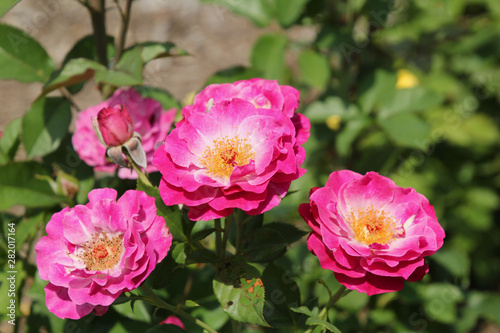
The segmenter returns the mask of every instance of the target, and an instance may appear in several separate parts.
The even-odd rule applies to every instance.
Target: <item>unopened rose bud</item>
[[[122,105],[115,105],[117,106],[107,107],[98,112],[97,119],[98,127],[104,143],[108,146],[120,146],[129,140],[133,135],[134,130],[133,128],[133,124],[126,107]]]

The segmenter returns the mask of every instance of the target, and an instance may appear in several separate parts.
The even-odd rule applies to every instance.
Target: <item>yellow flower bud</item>
[[[328,128],[334,131],[338,130],[340,126],[341,120],[341,116],[339,115],[330,115],[326,120],[326,124]]]
[[[399,69],[397,73],[397,78],[396,89],[403,89],[412,88],[419,85],[419,81],[417,77],[411,72],[405,69]]]

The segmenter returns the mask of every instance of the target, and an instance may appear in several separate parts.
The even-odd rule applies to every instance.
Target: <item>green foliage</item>
[[[283,79],[285,74],[284,72],[285,68],[285,49],[287,40],[284,36],[276,34],[270,34],[268,35],[264,35],[259,38],[255,44],[252,52],[251,59],[252,66],[260,73],[263,78],[272,79],[278,78]]]
[[[40,180],[40,176],[49,175],[48,171],[36,162],[16,162],[1,166],[0,167],[0,211],[6,211],[14,205],[22,205],[28,207],[42,207],[51,206],[63,202],[65,198],[54,193],[52,189],[46,181]]]
[[[4,130],[0,139],[0,164],[4,164],[9,161],[13,160],[17,152],[20,142],[21,122],[21,118],[17,118],[9,123]]]
[[[67,133],[71,118],[70,102],[62,98],[48,98],[42,97],[33,103],[30,109],[23,118],[22,125],[22,141],[27,152],[28,158],[43,156],[56,150],[59,146],[62,140]]]
[[[0,17],[2,16],[16,4],[21,1],[19,0],[5,0],[7,1],[3,1],[0,5]]]
[[[257,270],[251,266],[240,261],[232,261],[224,270],[218,278],[213,281],[213,290],[224,311],[233,319],[242,322],[264,326],[269,326],[264,317],[263,313],[265,298],[265,288]]]
[[[45,82],[49,77],[54,68],[54,63],[50,57],[40,44],[26,33],[16,28],[4,24],[0,24],[0,79],[14,79],[23,82]]]

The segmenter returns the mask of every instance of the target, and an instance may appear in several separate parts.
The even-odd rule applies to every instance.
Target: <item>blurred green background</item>
[[[500,227],[499,223],[500,155],[500,0],[359,0],[345,1],[309,0],[203,0],[245,17],[261,30],[248,56],[249,65],[226,68],[210,77],[206,83],[228,82],[255,77],[278,80],[280,84],[292,85],[301,91],[301,111],[312,121],[311,137],[305,145],[307,174],[292,184],[293,193],[266,215],[266,221],[287,221],[307,231],[297,212],[298,204],[308,201],[308,188],[322,186],[333,170],[349,169],[362,173],[372,170],[389,177],[402,187],[413,187],[428,198],[447,234],[443,248],[428,259],[431,271],[422,282],[408,283],[401,292],[370,297],[353,291],[330,312],[336,326],[344,332],[500,332]],[[320,279],[334,292],[338,285],[331,272],[322,270],[301,239],[268,270],[286,277],[286,281],[272,281],[285,297],[286,302],[270,297],[265,311],[279,330],[290,333],[291,317],[288,307],[304,305],[312,309],[327,302],[328,294]],[[29,290],[31,310],[21,308],[19,316],[27,317],[27,331],[36,333],[43,322],[54,331],[135,332],[142,323],[151,321],[147,307],[142,305],[133,314],[126,308],[118,306],[105,317],[86,319],[76,322],[59,320],[44,309],[42,285],[32,265],[20,268],[19,284],[34,284]],[[202,308],[196,309],[198,315],[215,327],[224,325],[225,316],[216,302],[205,290],[211,283],[212,269],[186,266],[178,275],[172,277],[164,296],[175,299],[188,276],[193,276]],[[47,221],[50,216],[47,212],[33,212],[23,220],[18,239],[27,244],[34,239],[40,220]],[[77,172],[83,200],[94,183],[89,180],[89,169]],[[0,145],[7,160],[14,143],[6,140],[7,128]],[[8,214],[1,214],[4,232],[10,220],[19,218]],[[7,294],[6,273],[2,272],[0,295]],[[44,166],[56,160],[57,152],[44,156]],[[19,123],[10,126],[11,136],[19,135]],[[272,329],[247,327],[247,332],[264,332]],[[9,182],[0,174],[1,187]],[[6,255],[1,255],[0,264],[4,268]],[[5,308],[7,299],[2,296],[1,309]],[[0,245],[5,252],[7,244],[4,239]],[[10,172],[9,166],[2,166],[4,172]]]

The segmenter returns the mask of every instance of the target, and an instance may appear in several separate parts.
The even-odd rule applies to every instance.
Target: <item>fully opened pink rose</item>
[[[148,163],[146,171],[151,172],[158,171],[151,165],[156,143],[163,142],[172,125],[176,113],[175,109],[164,111],[160,103],[152,98],[144,98],[133,88],[119,89],[110,98],[103,102],[79,112],[75,124],[75,129],[72,138],[73,147],[84,162],[93,167],[95,171],[113,173],[118,166],[106,159],[106,146],[100,142],[93,129],[92,118],[97,118],[100,111],[107,108],[111,111],[115,108],[125,108],[133,125],[133,130],[141,136],[142,147],[146,154],[146,158]],[[125,117],[120,118],[120,123],[113,126],[111,121],[107,122],[102,115],[102,121],[99,127],[103,126],[106,133],[119,129],[122,133],[126,124]],[[121,167],[117,174],[121,178],[137,178],[135,171]],[[109,143],[116,143],[121,140],[113,140],[111,136]],[[117,118],[115,113],[112,120]]]
[[[405,281],[420,281],[429,269],[423,258],[435,253],[443,244],[445,234],[436,217],[435,211],[426,198],[411,188],[402,188],[395,185],[393,181],[374,172],[369,172],[364,176],[348,170],[332,172],[324,188],[311,189],[310,204],[301,204],[298,211],[312,229],[308,242],[309,249],[318,257],[322,268],[332,270],[337,280],[347,288],[371,295],[401,290]]]
[[[89,194],[89,203],[85,205],[78,205],[72,208],[66,208],[52,216],[46,227],[47,234],[36,245],[38,271],[41,278],[50,281],[45,288],[47,308],[60,318],[78,319],[92,312],[98,315],[104,314],[110,305],[122,292],[133,290],[139,286],[167,254],[172,242],[172,238],[164,219],[156,214],[155,199],[140,191],[128,190],[116,201],[117,193],[114,189],[105,188],[92,190]]]
[[[153,159],[153,163],[163,175],[159,188],[161,196],[167,205],[184,204],[189,207],[188,217],[193,220],[208,220],[227,216],[237,207],[252,215],[262,213],[277,205],[287,192],[291,182],[306,171],[300,167],[305,157],[304,149],[296,144],[294,125],[288,116],[274,109],[257,108],[251,103],[238,98],[217,103],[207,112],[194,112],[168,135],[164,145],[158,148]]]
[[[183,116],[187,119],[194,112],[205,112],[210,99],[212,99],[214,103],[235,98],[243,99],[251,103],[258,108],[265,108],[269,109],[280,110],[291,119],[296,129],[296,144],[300,145],[307,141],[310,134],[310,123],[308,119],[301,114],[295,112],[299,104],[299,91],[290,86],[284,85],[278,85],[277,81],[257,78],[247,80],[237,81],[233,83],[213,84],[207,86],[199,93],[195,97],[192,105],[185,106],[182,111]]]

